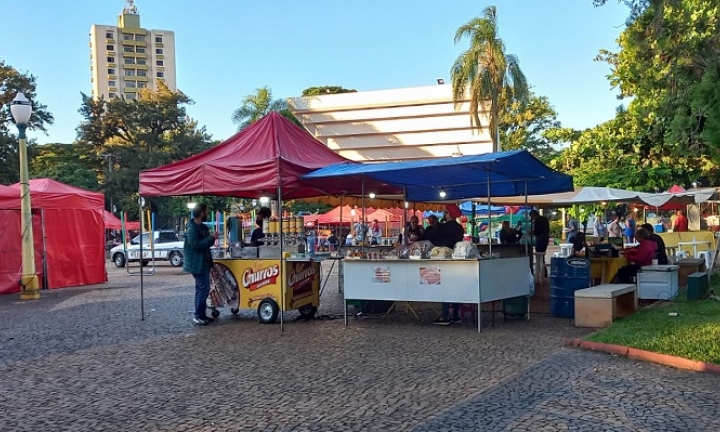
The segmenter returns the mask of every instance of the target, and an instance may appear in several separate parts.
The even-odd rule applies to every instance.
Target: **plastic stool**
[[[712,257],[712,252],[710,251],[699,251],[697,254],[696,258],[699,259],[704,259],[705,261],[706,269],[710,269],[711,265]]]
[[[686,251],[678,250],[677,252],[676,250],[675,259],[678,260],[685,259],[689,256],[688,255]]]

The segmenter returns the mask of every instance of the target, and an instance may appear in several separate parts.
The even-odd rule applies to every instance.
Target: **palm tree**
[[[454,41],[456,45],[465,38],[470,39],[470,47],[457,58],[451,69],[453,96],[456,107],[463,103],[469,90],[470,98],[471,125],[475,128],[481,129],[480,112],[480,105],[487,101],[491,102],[491,111],[488,116],[493,142],[493,151],[501,151],[498,122],[500,110],[505,110],[514,101],[527,101],[530,93],[525,75],[520,68],[516,55],[505,54],[504,42],[498,36],[497,14],[495,6],[490,6],[483,10],[482,16],[476,17],[456,30]]]
[[[233,122],[238,124],[238,130],[241,130],[275,110],[285,117],[293,121],[297,124],[299,123],[289,110],[286,101],[279,99],[273,99],[272,90],[267,86],[259,88],[254,93],[243,97],[242,106],[233,111],[232,118]]]

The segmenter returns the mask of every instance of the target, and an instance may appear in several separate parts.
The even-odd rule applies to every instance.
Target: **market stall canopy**
[[[698,204],[710,200],[715,195],[716,191],[714,188],[707,188],[703,189],[696,189],[673,193],[665,192],[667,193],[650,194],[647,198],[643,199],[647,205],[656,207],[673,206],[678,206],[694,204]]]
[[[364,164],[350,164],[332,165],[305,175],[301,178],[311,181],[325,180],[345,189],[356,191],[361,181],[371,180],[393,186],[404,187],[409,201],[449,201],[480,197],[497,197],[544,194],[569,191],[573,189],[571,176],[554,171],[546,166],[527,151],[522,150],[452,158]],[[440,191],[444,191],[445,195],[441,197]]]
[[[357,222],[362,212],[361,208],[356,209],[356,214],[353,218],[351,213],[352,209],[349,205],[341,207],[337,207],[323,214],[319,214],[305,215],[304,218],[305,223],[312,222],[322,225],[325,224],[349,224],[352,216],[352,219]],[[366,214],[375,210],[371,208],[366,208]],[[342,221],[340,218],[342,211]]]
[[[67,185],[51,179],[31,179],[29,183],[31,194],[31,204],[32,208],[44,209],[79,209],[92,210],[103,209],[105,204],[104,194],[93,192]],[[16,183],[8,187],[12,192],[6,194],[0,191],[0,208],[7,209],[20,209],[20,184]]]
[[[105,229],[118,230],[122,229],[122,221],[112,213],[104,209],[103,217],[104,216]],[[133,222],[125,221],[125,229],[131,231],[140,230],[140,222]]]
[[[340,156],[299,127],[276,112],[272,112],[255,123],[214,147],[189,158],[167,165],[142,171],[140,175],[140,196],[216,195],[247,198],[276,197],[278,187],[282,187],[283,200],[316,196],[326,193],[300,183],[299,176],[332,164],[346,165],[355,163]]]

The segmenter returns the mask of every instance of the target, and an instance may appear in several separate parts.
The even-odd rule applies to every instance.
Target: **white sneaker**
[[[193,318],[193,323],[197,324],[195,325],[200,325],[204,326],[209,324],[210,322],[207,320],[197,318]]]

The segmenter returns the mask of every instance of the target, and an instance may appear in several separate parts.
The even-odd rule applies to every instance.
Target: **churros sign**
[[[277,283],[277,280],[280,273],[280,266],[276,264],[269,266],[263,266],[263,261],[255,261],[254,266],[245,270],[242,275],[242,286],[251,291],[259,289],[265,286]]]

